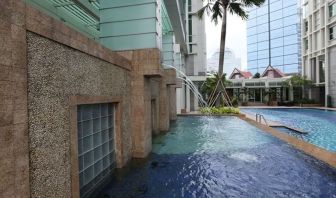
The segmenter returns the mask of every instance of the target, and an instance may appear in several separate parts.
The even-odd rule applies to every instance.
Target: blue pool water
[[[321,162],[299,151],[287,144],[235,117],[180,117],[172,126],[170,132],[164,135],[154,138],[153,143],[153,152],[147,161],[140,163],[136,161],[132,163],[129,170],[115,178],[108,184],[99,197],[110,198],[144,197],[148,198],[195,197],[271,197],[327,197],[336,198],[336,170]]]
[[[241,111],[246,113],[253,114],[259,113],[264,115],[266,119],[274,121],[294,127],[299,128],[309,133],[301,136],[306,141],[333,152],[336,152],[336,111],[332,111],[315,109],[297,109],[277,108],[275,109],[242,109]]]

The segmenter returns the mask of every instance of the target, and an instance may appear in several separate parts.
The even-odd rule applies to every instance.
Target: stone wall
[[[121,97],[123,101],[121,130],[123,151],[122,161],[126,162],[130,160],[131,156],[132,145],[130,123],[130,72],[124,69],[84,53],[35,34],[28,32],[27,37],[28,65],[28,93],[30,160],[31,193],[32,197],[71,197],[70,130],[69,97],[77,95],[100,96],[112,96]]]

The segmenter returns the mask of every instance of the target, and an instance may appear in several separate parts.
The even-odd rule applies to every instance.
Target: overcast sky
[[[236,16],[229,14],[228,17],[227,32],[226,43],[226,47],[227,47],[233,50],[237,57],[240,57],[242,60],[242,69],[246,69],[247,63],[247,53],[246,30],[246,22],[240,18]],[[221,25],[221,21],[220,20],[216,26],[211,20],[207,16],[206,23],[207,45],[207,54],[208,58],[212,56],[212,54],[219,50]]]

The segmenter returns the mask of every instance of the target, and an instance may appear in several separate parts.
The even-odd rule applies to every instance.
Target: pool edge
[[[312,156],[326,163],[335,168],[336,168],[336,153],[328,151],[324,149],[312,144],[302,140],[298,139],[297,138],[283,133],[275,129],[270,127],[263,124],[261,124],[252,119],[245,116],[239,116],[239,118],[260,129],[263,131],[268,133],[279,139],[280,139],[292,145],[299,150],[300,150],[311,156]]]

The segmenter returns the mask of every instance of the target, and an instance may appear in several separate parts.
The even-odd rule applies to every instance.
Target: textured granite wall
[[[121,131],[123,142],[123,161],[127,162],[131,157],[132,144],[130,122],[130,72],[107,62],[32,33],[28,32],[27,35],[28,69],[28,102],[30,157],[30,175],[31,197],[71,197],[71,186],[70,139],[70,126],[69,97],[75,95],[106,96],[111,96],[122,97],[123,102]]]

